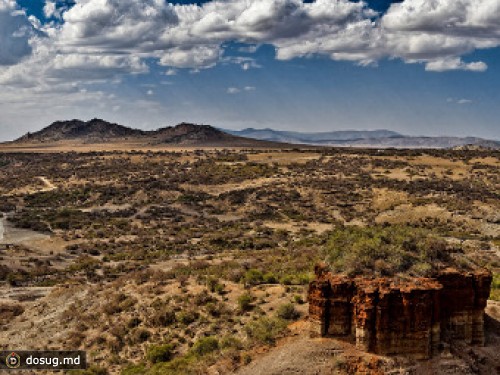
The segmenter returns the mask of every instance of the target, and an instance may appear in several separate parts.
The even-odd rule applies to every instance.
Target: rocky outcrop
[[[490,272],[482,269],[465,273],[450,269],[441,272],[434,278],[416,278],[404,281],[393,278],[376,278],[335,276],[328,272],[325,266],[318,265],[315,270],[317,276],[309,285],[309,313],[314,335],[340,337],[354,341],[359,349],[383,355],[403,355],[417,359],[426,359],[431,357],[438,351],[439,345],[442,341],[463,340],[469,344],[484,345],[484,311],[489,294],[492,277]]]

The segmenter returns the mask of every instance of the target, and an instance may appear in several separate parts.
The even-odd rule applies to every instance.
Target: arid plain
[[[24,148],[4,147],[0,156],[0,210],[4,215],[0,232],[0,340],[2,348],[57,349],[86,349],[93,366],[85,374],[230,374],[281,374],[291,370],[302,373],[355,373],[361,369],[370,373],[429,373],[489,373],[498,365],[500,301],[500,205],[498,197],[500,182],[500,153],[492,150],[380,150],[309,148],[238,149],[179,147],[130,150],[130,145],[83,145],[75,153],[70,146]],[[440,239],[447,244],[442,250],[459,253],[463,261],[487,267],[495,274],[488,309],[486,347],[463,350],[450,349],[431,361],[417,362],[402,358],[383,357],[357,351],[352,344],[331,339],[310,339],[308,332],[307,288],[316,263],[329,258],[337,237],[355,228],[385,231],[387,227]],[[389,262],[376,262],[370,273],[402,278],[425,275],[432,267],[432,259],[423,259],[408,269]],[[356,273],[356,259],[344,267]]]

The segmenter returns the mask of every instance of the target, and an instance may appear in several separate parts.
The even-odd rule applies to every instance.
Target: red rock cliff
[[[385,278],[370,279],[361,277],[353,278],[331,275],[324,266],[316,266],[316,278],[309,285],[309,311],[314,335],[340,337],[354,340],[358,348],[383,355],[404,355],[419,359],[428,359],[437,351],[440,341],[463,340],[471,344],[484,345],[483,317],[492,279],[491,273],[485,270],[463,273],[453,270],[442,271],[436,278],[417,278],[407,281]]]

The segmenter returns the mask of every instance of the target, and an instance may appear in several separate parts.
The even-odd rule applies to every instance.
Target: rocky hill
[[[269,144],[269,142],[255,140],[247,138],[231,135],[209,125],[196,125],[188,123],[182,123],[177,126],[162,128],[153,133],[153,142],[163,144],[194,145],[216,146],[219,145],[230,144],[236,146],[256,146]]]
[[[258,140],[231,135],[209,125],[200,125],[185,123],[150,131],[136,129],[98,119],[93,119],[86,122],[81,120],[57,121],[39,131],[27,134],[11,143],[16,144],[45,144],[69,142],[69,143],[88,144],[131,142],[141,145],[167,145],[249,147],[264,147],[281,146],[277,143]]]
[[[99,141],[103,142],[115,139],[121,139],[129,137],[145,137],[148,133],[141,130],[129,128],[125,126],[109,122],[99,119],[93,119],[86,122],[76,119],[68,121],[57,121],[39,131],[32,133],[28,133],[14,142],[41,142],[46,143],[71,140],[79,140],[85,142],[90,142]]]

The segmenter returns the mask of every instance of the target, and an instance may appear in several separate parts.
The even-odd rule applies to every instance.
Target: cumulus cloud
[[[25,57],[30,55],[32,51],[30,40],[36,33],[35,27],[23,10],[20,10],[15,1],[7,0],[0,0],[0,66],[4,66],[16,64]]]
[[[94,48],[100,51],[108,51],[113,52],[130,49],[136,51],[154,49],[158,43],[159,33],[170,26],[178,23],[178,18],[172,5],[162,0],[77,0],[75,5],[63,14],[64,23],[58,36],[58,41],[63,46],[67,45],[75,47]]]
[[[462,70],[480,72],[487,70],[487,65],[483,62],[478,61],[478,62],[465,63],[459,58],[450,58],[446,59],[442,59],[427,62],[425,69],[428,71],[440,72],[454,70]]]
[[[45,17],[50,18],[54,17],[57,18],[61,18],[61,13],[58,9],[55,1],[46,1],[45,5],[43,9]]]
[[[500,46],[500,1],[496,0],[479,1],[475,0],[406,0],[401,3],[393,4],[381,20],[381,29],[385,37],[388,53],[395,57],[400,57],[409,62],[426,62],[426,70],[433,71],[458,70],[483,71],[487,68],[485,62],[478,62],[466,63],[461,60],[461,56],[477,49],[492,48]]]
[[[224,53],[227,41],[235,41],[248,45],[240,53],[252,53],[263,44],[274,45],[277,59],[281,60],[322,55],[334,60],[351,61],[360,65],[375,64],[383,58],[397,58],[409,63],[422,63],[427,71],[440,72],[451,70],[482,72],[488,68],[483,61],[464,61],[463,56],[478,49],[500,47],[500,0],[408,0],[392,4],[385,14],[377,14],[364,2],[354,2],[347,0],[318,0],[306,3],[302,0],[215,0],[199,5],[193,4],[173,5],[163,0],[77,0],[70,2],[47,0],[44,9],[46,17],[60,18],[60,22],[50,22],[43,25],[20,10],[14,0],[0,0],[0,65],[11,67],[0,69],[0,82],[22,85],[49,86],[46,80],[116,80],[122,74],[148,72],[147,59],[167,68],[167,74],[174,74],[176,68],[189,68],[193,72],[222,63],[239,64],[243,70],[260,67],[257,61],[248,57],[227,57]],[[48,36],[43,39],[35,35],[37,26]]]

